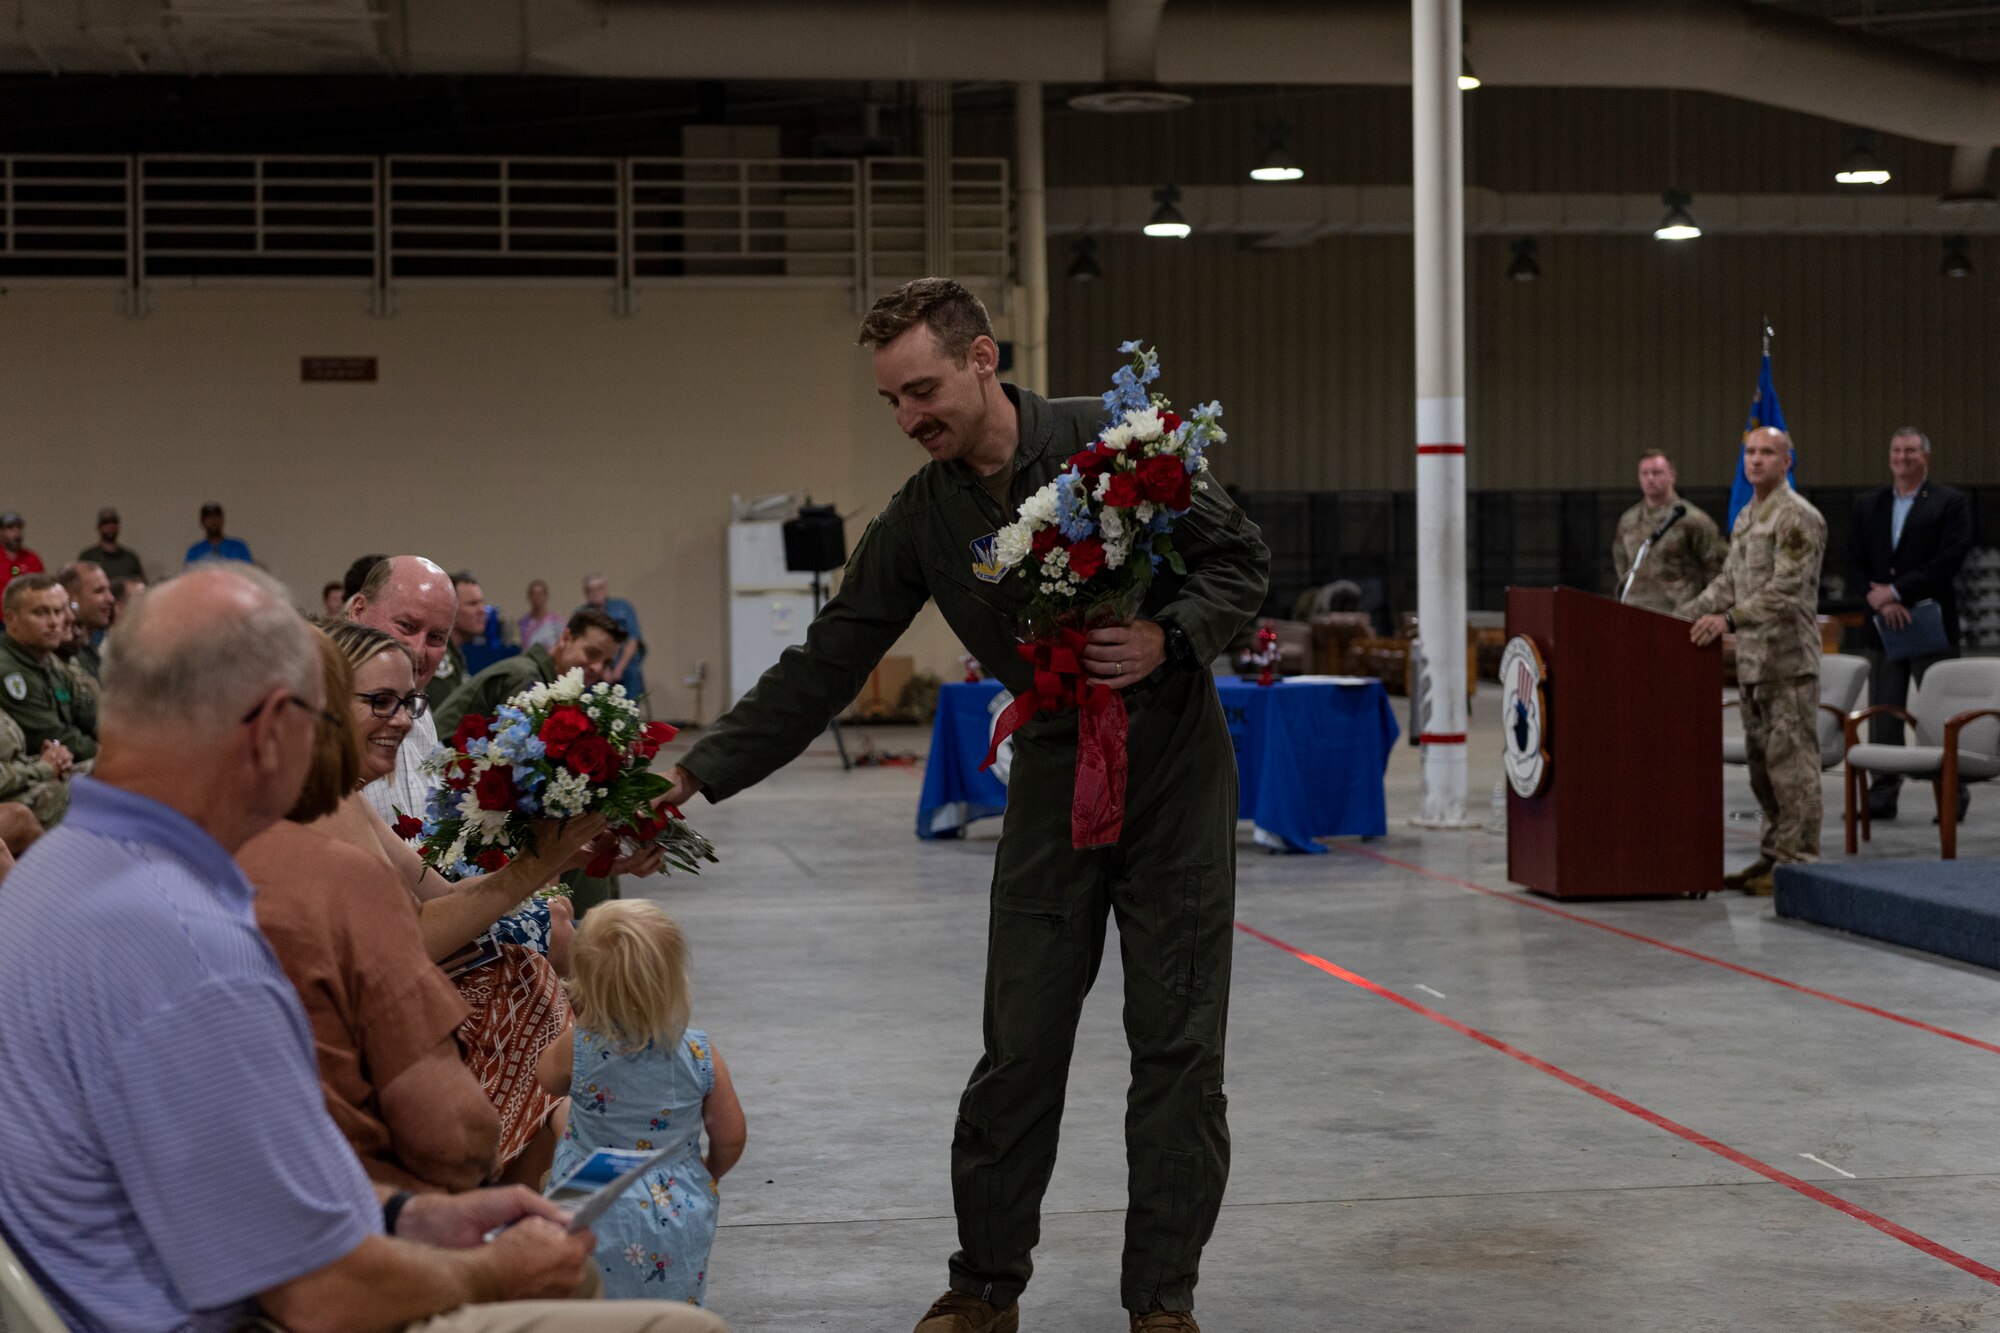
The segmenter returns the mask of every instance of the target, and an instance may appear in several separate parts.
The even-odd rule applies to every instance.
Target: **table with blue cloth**
[[[1277,850],[1320,854],[1317,839],[1343,835],[1384,836],[1387,831],[1383,777],[1400,731],[1381,682],[1371,678],[1302,677],[1281,680],[1269,687],[1219,678],[1218,691],[1236,753],[1240,785],[1239,818],[1252,820],[1257,842]],[[941,688],[917,820],[917,835],[925,839],[956,837],[974,820],[1002,814],[1007,788],[990,773],[978,771],[988,748],[998,681],[950,683]]]

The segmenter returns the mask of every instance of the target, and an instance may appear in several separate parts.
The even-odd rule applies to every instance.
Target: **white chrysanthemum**
[[[1030,530],[1055,524],[1058,515],[1057,482],[1052,481],[1029,497],[1021,506],[1019,517],[1021,522],[1029,526]]]
[[[1128,411],[1125,416],[1124,426],[1130,429],[1132,438],[1142,442],[1153,441],[1163,435],[1163,427],[1158,410],[1151,408],[1140,411]]]
[[[549,697],[549,686],[538,681],[534,686],[516,695],[510,702],[515,706],[530,714],[540,711],[547,705]]]
[[[1023,521],[1004,526],[996,535],[995,554],[996,561],[1005,568],[1012,568],[1024,560],[1031,550],[1032,536],[1029,526]]]
[[[585,690],[583,669],[579,667],[570,670],[548,687],[548,698],[554,701],[572,703],[581,700]]]
[[[1133,429],[1129,424],[1122,422],[1101,433],[1100,440],[1103,447],[1113,451],[1122,451],[1130,445],[1135,437]]]
[[[1145,501],[1136,507],[1133,514],[1135,524],[1142,528],[1149,524],[1155,512],[1155,506],[1149,501]]]

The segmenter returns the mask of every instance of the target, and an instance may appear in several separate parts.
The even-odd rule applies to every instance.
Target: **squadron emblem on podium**
[[[1500,664],[1504,742],[1504,768],[1511,788],[1519,797],[1528,798],[1541,794],[1548,779],[1546,673],[1542,655],[1532,639],[1518,634],[1506,644]]]

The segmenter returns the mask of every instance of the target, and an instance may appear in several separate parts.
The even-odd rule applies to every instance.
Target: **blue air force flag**
[[[1743,432],[1744,442],[1752,431],[1764,427],[1788,430],[1774,385],[1770,356],[1767,350],[1763,355],[1759,380]],[[1725,533],[1732,532],[1737,515],[1752,500],[1753,492],[1744,470],[1742,448],[1739,443],[1739,457],[1729,504]]]

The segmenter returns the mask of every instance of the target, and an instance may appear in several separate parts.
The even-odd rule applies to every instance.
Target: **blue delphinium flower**
[[[1080,492],[1080,474],[1073,469],[1064,474],[1056,491],[1058,529],[1067,540],[1074,542],[1090,536],[1096,531],[1096,525],[1089,515],[1088,505],[1082,500]]]

